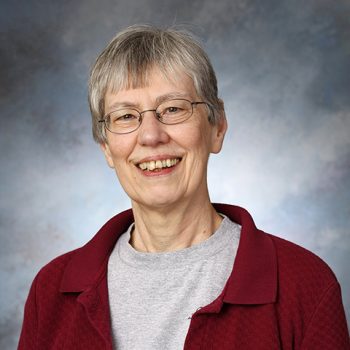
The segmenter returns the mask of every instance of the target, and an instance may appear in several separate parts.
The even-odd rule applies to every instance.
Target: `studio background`
[[[349,236],[350,212],[350,4],[348,0],[312,0],[306,1],[256,0],[184,1],[144,0],[6,1],[0,4],[1,51],[0,58],[1,147],[0,248],[0,349],[12,349],[16,347],[22,320],[24,303],[32,280],[40,268],[56,256],[86,243],[110,217],[130,206],[112,170],[108,168],[99,147],[92,141],[90,117],[87,102],[87,84],[89,68],[97,55],[118,30],[135,23],[151,23],[159,25],[183,24],[201,38],[217,73],[220,95],[225,102],[229,128],[222,153],[210,158],[209,185],[212,201],[241,205],[251,212],[258,227],[308,248],[324,259],[336,274],[341,284],[348,321],[350,316],[350,240]]]

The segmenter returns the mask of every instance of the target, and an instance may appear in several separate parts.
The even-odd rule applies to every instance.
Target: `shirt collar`
[[[274,246],[270,236],[257,229],[251,216],[245,209],[235,206],[220,204],[214,204],[215,209],[219,212],[224,214],[242,227],[241,235],[232,273],[222,294],[223,302],[235,304],[260,304],[271,303],[276,300],[277,286],[277,260]],[[131,209],[117,215],[107,222],[88,243],[76,251],[66,268],[62,279],[60,292],[81,292],[92,288],[102,278],[106,276],[107,264],[110,255],[119,236],[127,230],[134,220]]]

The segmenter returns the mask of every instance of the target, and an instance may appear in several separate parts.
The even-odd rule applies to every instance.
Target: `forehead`
[[[196,90],[192,78],[182,70],[171,71],[165,72],[158,68],[154,68],[149,71],[140,84],[134,85],[129,85],[123,88],[117,88],[110,85],[106,92],[104,100],[106,112],[119,105],[136,105],[146,103],[160,103],[166,99],[177,98],[186,98],[192,100],[197,96]]]

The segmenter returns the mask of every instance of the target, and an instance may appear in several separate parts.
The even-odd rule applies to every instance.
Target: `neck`
[[[137,203],[133,203],[133,212],[135,220],[135,227],[132,233],[130,243],[136,250],[144,252],[168,252],[186,248],[203,241],[210,237],[218,228],[222,220],[221,216],[215,211],[208,198],[206,202],[194,203],[190,203],[176,207],[171,209],[162,207],[157,209],[146,207]]]

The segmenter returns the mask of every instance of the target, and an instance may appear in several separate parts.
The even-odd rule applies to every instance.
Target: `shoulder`
[[[60,287],[63,275],[67,265],[78,250],[78,249],[57,257],[40,269],[33,281],[25,304],[24,316],[21,337],[21,344],[27,343],[28,341],[32,342],[37,337],[36,333],[40,322],[44,321],[46,325],[56,325],[55,317],[58,318],[57,309],[63,310],[66,301],[64,300],[63,295],[60,291]]]
[[[32,284],[35,285],[36,293],[40,294],[41,291],[47,294],[54,291],[57,293],[67,266],[72,259],[82,248],[79,248],[63,254],[55,258],[41,268],[38,272]]]
[[[298,319],[310,319],[313,313],[325,297],[330,290],[339,288],[338,282],[332,270],[320,257],[308,250],[298,245],[278,237],[268,234],[272,240],[275,247],[277,260],[278,298],[278,306],[282,313]]]
[[[270,234],[267,235],[272,239],[275,248],[280,272],[284,273],[288,279],[294,280],[295,278],[303,280],[312,277],[312,280],[321,281],[327,283],[336,281],[336,277],[330,267],[318,256],[314,253],[294,243]]]

